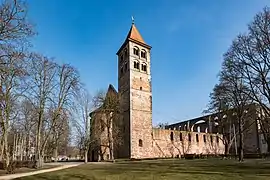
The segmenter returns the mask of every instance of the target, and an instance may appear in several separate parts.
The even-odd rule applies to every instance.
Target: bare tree
[[[27,15],[27,7],[25,2],[20,0],[4,0],[0,5],[0,44],[8,44],[24,40],[27,40],[28,37],[34,35],[33,28],[32,24],[28,22]]]
[[[233,42],[231,48],[227,54],[231,58],[234,70],[241,74],[243,81],[248,89],[248,94],[260,107],[260,109],[265,116],[269,117],[270,113],[270,85],[269,81],[270,61],[269,57],[270,45],[270,10],[267,6],[262,11],[255,15],[254,19],[248,26],[248,32],[244,34],[240,34]],[[266,140],[268,143],[268,150],[270,153],[270,145],[269,123],[266,119],[268,118],[260,118],[261,123],[264,127],[262,130]]]
[[[30,159],[31,149],[31,142],[33,142],[34,135],[33,128],[35,124],[35,109],[32,103],[32,102],[27,99],[23,99],[21,103],[20,102],[21,107],[20,109],[22,117],[22,121],[20,124],[20,125],[23,129],[22,131],[24,135],[24,145],[23,149],[26,153],[25,155],[26,160],[28,160]]]
[[[28,71],[31,77],[29,80],[29,86],[30,88],[28,97],[32,100],[36,110],[36,126],[35,124],[36,133],[35,131],[36,136],[35,143],[36,143],[35,148],[36,153],[35,154],[35,158],[38,163],[37,165],[38,167],[42,166],[43,160],[43,151],[42,146],[46,140],[42,138],[42,134],[46,132],[42,131],[45,125],[45,113],[48,108],[48,104],[50,100],[52,93],[54,89],[54,82],[56,74],[56,64],[51,61],[46,57],[35,53],[31,53],[30,59],[28,67]]]
[[[54,142],[56,146],[54,150],[56,152],[53,154],[57,155],[58,145],[60,139],[59,139],[63,133],[67,135],[68,135],[68,133],[64,131],[63,124],[61,121],[61,115],[67,119],[63,122],[67,122],[66,127],[67,127],[68,127],[68,123],[66,113],[70,112],[71,107],[72,109],[72,104],[71,100],[72,100],[75,94],[75,93],[78,89],[80,83],[79,74],[76,69],[71,66],[67,64],[63,64],[61,65],[57,65],[56,68],[56,74],[55,79],[56,81],[54,85],[54,89],[53,89],[50,103],[52,108],[51,111],[51,115],[49,128],[48,133],[45,137],[45,142],[44,140],[43,148],[45,147],[48,139],[51,133],[53,132],[55,142]]]
[[[89,162],[88,161],[88,156],[90,145],[94,143],[95,141],[94,139],[90,140],[90,119],[89,115],[92,109],[92,99],[88,91],[84,88],[81,89],[81,90],[77,92],[74,103],[74,114],[73,112],[74,118],[73,124],[74,126],[74,130],[76,135],[77,143],[80,149],[84,150],[84,155],[85,163]]]
[[[246,115],[246,106],[252,103],[252,99],[250,97],[250,93],[245,83],[241,73],[237,70],[236,66],[233,62],[232,49],[229,49],[227,53],[224,54],[224,60],[221,72],[219,73],[220,80],[219,84],[214,88],[216,95],[212,97],[212,103],[214,107],[219,108],[219,107],[229,109],[233,109],[236,121],[237,120],[239,136],[239,161],[243,161],[243,144],[244,142],[243,137],[245,121],[244,119]]]
[[[18,100],[22,93],[21,88],[22,90],[21,84],[22,80],[26,75],[24,64],[24,60],[25,56],[23,52],[19,52],[12,48],[12,45],[1,50],[2,54],[7,54],[0,59],[2,63],[0,68],[2,71],[0,75],[0,102],[1,112],[0,114],[1,130],[3,138],[2,141],[2,150],[4,157],[6,167],[9,167],[10,163],[10,153],[8,143],[8,136],[10,129],[12,121],[18,113],[15,111],[15,102]]]

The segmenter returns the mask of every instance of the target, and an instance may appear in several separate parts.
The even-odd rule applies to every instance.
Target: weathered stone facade
[[[167,157],[177,157],[181,155],[193,153],[198,154],[224,154],[224,145],[216,139],[222,138],[222,136],[208,133],[199,133],[175,130],[159,129],[152,128],[152,96],[151,73],[151,46],[147,45],[144,41],[134,24],[133,23],[125,41],[117,53],[118,57],[118,93],[120,112],[120,118],[116,120],[117,122],[117,129],[121,129],[122,136],[120,138],[123,143],[117,148],[117,152],[114,153],[116,158],[126,158],[135,159]],[[100,149],[100,152],[96,153],[97,154],[109,153],[105,150]],[[94,113],[92,113],[92,119],[94,119]],[[101,136],[101,138],[106,138],[106,136]],[[98,120],[91,120],[94,122]],[[209,139],[211,136],[211,142]],[[106,158],[107,156],[102,156]]]
[[[163,129],[159,129],[153,128],[153,152],[155,157],[179,157],[185,154],[224,154],[224,146],[222,142],[222,135],[217,134],[203,133],[185,131],[173,130]]]

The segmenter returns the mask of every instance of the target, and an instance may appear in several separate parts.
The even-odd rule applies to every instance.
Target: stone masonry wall
[[[153,157],[176,157],[185,154],[223,154],[225,149],[224,145],[221,140],[222,136],[221,135],[206,133],[202,133],[182,131],[162,129],[158,129],[154,128],[153,131]],[[180,140],[180,132],[182,135],[182,140]],[[191,141],[189,141],[189,135],[190,133]],[[197,143],[196,134],[198,137],[198,141]],[[204,141],[204,135],[205,136],[205,140],[207,141]],[[212,143],[211,140],[211,135],[212,137]],[[218,143],[217,141],[218,138]]]
[[[150,67],[150,50],[132,42],[129,43],[130,49],[130,72],[131,70],[130,77],[130,86],[131,92],[130,97],[130,104],[131,108],[130,112],[131,118],[131,158],[147,158],[152,157],[153,153],[152,148],[152,100],[151,84]],[[141,58],[139,52],[139,56],[133,55],[133,47],[138,47],[140,52],[143,50],[147,52],[147,58]],[[134,68],[134,62],[139,62],[139,69]],[[148,66],[146,72],[142,70],[142,65]]]
[[[127,44],[120,53],[118,57],[118,92],[120,107],[120,117],[119,122],[120,120],[123,127],[121,128],[122,132],[122,140],[121,138],[122,143],[119,148],[119,153],[118,153],[120,158],[129,158],[130,156],[130,79],[129,81],[130,75],[130,69],[129,67],[130,65],[128,53],[125,53],[125,51],[129,52],[128,51],[129,48]],[[121,57],[123,57],[123,60],[121,60]],[[122,68],[122,73],[121,71]]]

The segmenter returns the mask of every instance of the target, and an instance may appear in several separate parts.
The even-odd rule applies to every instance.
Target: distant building
[[[94,135],[96,143],[92,143],[90,157],[91,161],[103,160],[110,159],[108,139],[108,131],[114,132],[116,129],[120,134],[118,139],[113,138],[113,153],[115,158],[124,158],[137,159],[150,158],[177,157],[186,154],[224,154],[224,144],[219,141],[222,135],[214,133],[204,132],[188,131],[184,129],[179,130],[178,128],[168,129],[163,129],[153,128],[152,123],[152,96],[151,73],[151,47],[144,40],[140,34],[134,23],[132,25],[124,42],[117,53],[118,59],[118,93],[110,84],[107,95],[113,95],[119,99],[119,118],[115,119],[109,129],[102,127],[107,118],[101,107],[91,113],[91,138],[94,142]]]

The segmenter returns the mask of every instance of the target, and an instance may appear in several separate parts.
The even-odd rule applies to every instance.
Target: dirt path
[[[2,176],[0,176],[0,180],[8,180],[22,177],[34,175],[44,173],[60,170],[68,168],[77,166],[82,164],[84,163],[66,163],[60,164],[59,162],[60,167],[51,168],[49,169],[39,170],[31,172],[21,173],[8,175]],[[56,164],[54,165],[59,165],[57,164]]]

